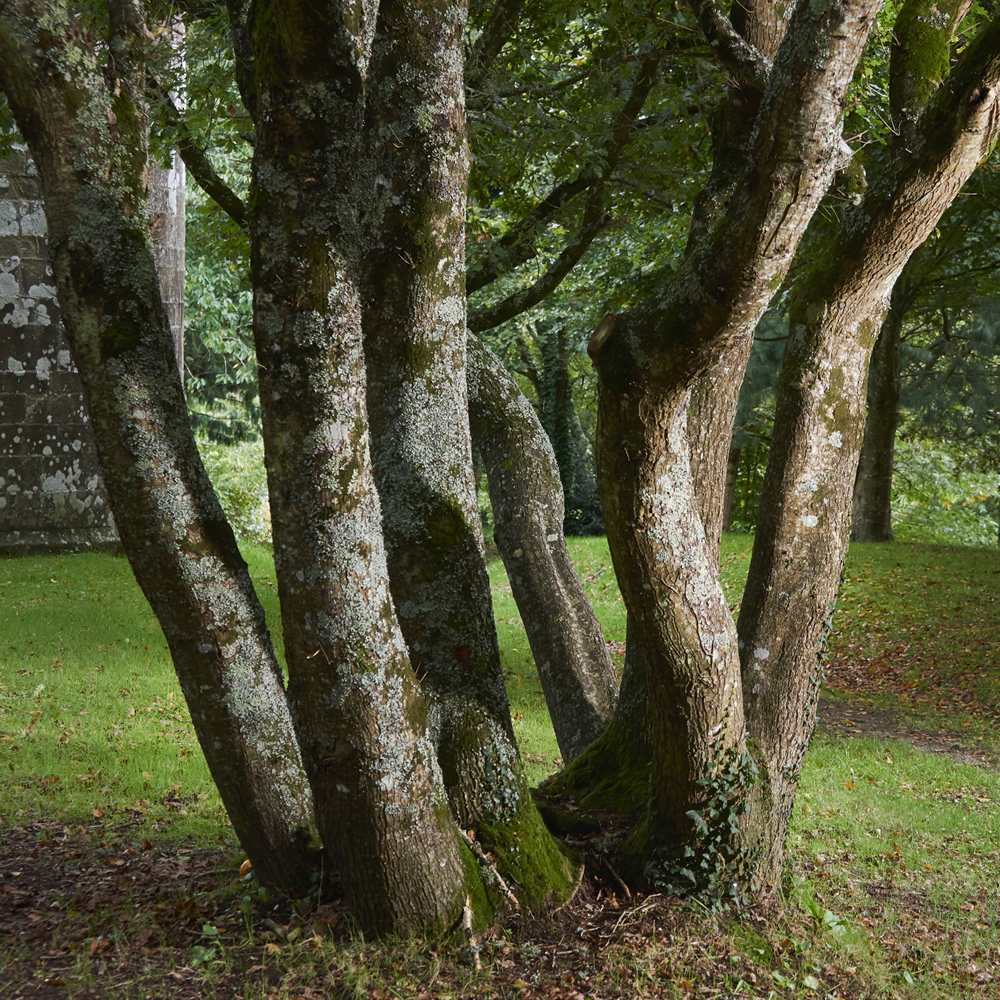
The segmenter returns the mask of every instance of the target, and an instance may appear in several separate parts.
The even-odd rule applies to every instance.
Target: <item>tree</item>
[[[891,307],[876,341],[869,369],[867,417],[852,505],[852,540],[873,542],[891,540],[894,450],[901,403],[921,415],[921,423],[938,436],[958,442],[969,432],[987,442],[995,425],[989,418],[980,421],[975,414],[995,409],[992,391],[986,391],[980,377],[990,366],[992,335],[981,336],[992,327],[989,299],[996,293],[995,282],[1000,263],[997,253],[996,214],[989,209],[996,197],[996,172],[992,161],[965,187],[928,240],[909,258],[892,292]],[[905,391],[902,374],[904,351],[908,360]],[[962,413],[956,428],[949,419],[951,413]]]
[[[75,361],[86,379],[99,447],[126,552],[166,634],[197,731],[239,836],[264,880],[286,891],[306,891],[321,841],[363,929],[377,933],[446,929],[468,909],[485,922],[513,880],[522,906],[535,908],[570,891],[575,864],[546,831],[528,793],[510,723],[482,559],[465,400],[464,195],[468,162],[462,109],[462,9],[433,0],[368,0],[359,5],[231,4],[236,76],[254,127],[253,179],[245,219],[250,236],[255,340],[288,678],[286,692],[249,578],[193,445],[145,230],[144,24],[131,0],[110,3],[109,32],[58,0],[0,0],[0,83],[39,164],[53,233],[54,266]],[[796,771],[769,737],[782,712],[752,688],[754,656],[741,665],[736,630],[718,582],[719,501],[740,372],[756,323],[842,158],[841,105],[876,6],[871,0],[797,6],[787,22],[777,5],[760,4],[740,15],[741,34],[709,3],[694,10],[736,81],[718,125],[717,168],[698,206],[684,260],[655,276],[655,292],[601,323],[589,345],[600,379],[599,476],[615,566],[629,613],[627,674],[608,732],[578,758],[577,777],[608,752],[629,763],[631,789],[645,746],[652,752],[652,805],[631,838],[631,857],[660,884],[773,892]],[[990,79],[975,46],[955,70],[968,108],[968,80]],[[504,36],[517,4],[498,8],[496,36],[484,28],[482,54]],[[815,678],[814,664],[801,655],[789,663],[797,694]],[[801,753],[811,720],[802,714],[785,742]],[[813,620],[792,619],[789,631],[808,648]],[[748,743],[745,716],[764,734],[760,748]],[[551,454],[537,458],[550,486],[556,485]],[[706,444],[695,481],[691,441]],[[688,414],[695,389],[702,403],[700,424]],[[546,520],[536,515],[523,530],[537,537]],[[775,46],[774,63],[746,39]],[[813,591],[793,609],[811,615]],[[644,56],[636,85],[652,71]]]
[[[764,124],[789,91],[773,89],[794,51],[790,36],[806,14],[797,8],[773,67],[757,77],[763,97],[744,148],[727,146],[693,225],[685,266],[657,297],[599,325],[590,346],[601,380],[599,462],[602,496],[616,570],[642,652],[649,691],[654,798],[646,826],[634,835],[631,850],[643,857],[658,856],[660,884],[777,890],[783,865],[783,842],[799,770],[812,726],[819,685],[818,651],[842,563],[859,423],[855,401],[873,338],[863,330],[910,252],[921,242],[993,139],[996,28],[980,33],[936,95],[941,76],[919,81],[922,93],[932,95],[915,131],[897,143],[888,167],[794,298],[761,515],[737,633],[718,585],[716,543],[732,414],[752,327],[789,260],[769,250],[793,247],[833,174],[836,151],[832,121],[825,127],[826,159],[801,138],[823,121],[807,103],[782,109],[781,126]],[[757,167],[764,151],[793,160],[808,145],[813,158],[772,174]],[[941,58],[922,64],[919,37],[899,73],[941,73]],[[947,50],[957,17],[952,11],[925,44]],[[755,79],[744,62],[737,101],[745,100]],[[717,127],[723,140],[740,136],[720,113]],[[901,21],[919,30],[926,19],[911,7]],[[747,16],[772,25],[765,5],[749,9]],[[775,183],[782,175],[796,178],[791,193]],[[761,175],[773,178],[766,193],[754,186]],[[594,762],[581,759],[566,778],[582,772]],[[609,750],[595,745],[585,758]]]
[[[471,898],[478,921],[492,913],[461,829],[477,828],[529,907],[568,889],[572,870],[531,805],[511,729],[477,534],[464,410],[463,190],[466,158],[461,108],[461,8],[400,4],[364,6],[360,22],[333,4],[322,21],[297,5],[232,12],[241,87],[256,124],[255,197],[249,216],[262,405],[289,682],[286,696],[249,578],[197,456],[168,349],[169,337],[143,228],[143,27],[137,7],[113,3],[106,47],[66,6],[7,3],[0,10],[3,88],[40,167],[53,233],[54,264],[74,355],[86,380],[110,495],[136,576],[163,624],[198,733],[238,834],[264,881],[288,891],[306,892],[314,866],[313,817],[361,925],[376,932],[448,926]],[[366,383],[403,404],[398,445],[376,426],[369,445]],[[367,376],[362,324],[385,335],[395,322],[402,365],[373,363]],[[411,528],[436,562],[427,569],[408,561]],[[451,438],[442,443],[443,423],[420,421],[424,406],[452,412]],[[364,306],[377,292],[379,302],[414,310],[397,316]]]
[[[997,133],[997,84],[1000,79],[1000,21],[980,29],[952,68],[949,51],[967,7],[961,3],[940,9],[948,17],[928,18],[926,6],[912,0],[901,10],[893,32],[898,42],[890,62],[891,97],[900,129],[890,144],[888,160],[859,204],[847,208],[836,240],[821,253],[795,291],[789,309],[790,332],[779,386],[774,432],[749,573],[738,622],[747,710],[760,756],[771,821],[765,840],[769,857],[777,858],[788,818],[821,680],[816,651],[823,641],[847,547],[850,505],[864,420],[865,376],[871,351],[897,276],[991,147]]]

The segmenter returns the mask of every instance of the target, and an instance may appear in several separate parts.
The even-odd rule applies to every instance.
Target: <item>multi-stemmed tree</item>
[[[263,881],[289,892],[306,892],[323,850],[341,874],[351,906],[364,929],[383,932],[449,927],[469,908],[482,923],[510,890],[529,908],[570,891],[575,863],[545,828],[527,790],[504,693],[473,490],[467,387],[511,418],[493,437],[495,478],[517,460],[517,430],[536,435],[523,403],[493,378],[489,360],[466,348],[464,221],[467,163],[462,5],[420,0],[229,5],[237,80],[254,129],[253,173],[244,222],[250,235],[255,339],[288,682],[284,686],[259,603],[194,445],[153,266],[145,208],[147,24],[136,0],[112,0],[101,18],[58,0],[0,0],[0,83],[42,175],[54,271],[73,356],[86,384],[94,429],[124,548],[165,633],[205,753],[237,832]],[[628,848],[658,879],[721,882],[768,892],[778,887],[784,833],[819,678],[814,646],[830,595],[801,582],[810,566],[830,570],[838,552],[809,564],[801,552],[822,519],[843,517],[844,474],[814,486],[794,440],[772,457],[771,504],[786,517],[760,535],[747,596],[764,595],[738,632],[719,588],[717,551],[722,481],[738,385],[754,327],[844,154],[840,109],[877,6],[875,0],[839,0],[811,5],[740,5],[732,24],[708,1],[693,9],[735,82],[716,121],[716,161],[679,268],[658,275],[655,293],[601,324],[589,344],[600,382],[599,470],[609,541],[629,615],[629,655],[622,697],[606,736],[579,757],[578,777],[627,730],[634,769],[652,748],[652,802]],[[974,126],[980,146],[992,136],[995,32],[990,28],[966,53],[918,120],[916,153],[902,148],[878,195],[895,207],[930,176],[958,178],[947,153]],[[857,419],[837,409],[836,391],[863,381],[864,357],[831,355],[807,310],[783,394],[789,422],[834,449],[855,437]],[[594,712],[585,743],[607,719],[609,691],[598,662],[576,683]],[[532,532],[532,560],[561,538],[539,535],[556,511],[538,511],[517,531]],[[876,200],[845,234],[886,233]],[[834,380],[825,395],[795,390],[807,369]],[[556,589],[567,568],[556,558],[532,583]],[[495,42],[501,44],[519,5],[499,4]],[[851,323],[827,328],[837,349],[860,338]],[[651,85],[658,60],[639,60],[634,90]],[[535,457],[551,492],[559,488],[550,452]],[[571,720],[560,723],[572,753],[581,748]],[[551,655],[576,657],[570,642]]]

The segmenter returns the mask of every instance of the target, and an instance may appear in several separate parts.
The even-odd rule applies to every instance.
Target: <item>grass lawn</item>
[[[995,551],[896,544],[852,547],[828,649],[828,678],[820,724],[806,761],[789,842],[788,908],[781,916],[714,917],[690,902],[626,896],[596,861],[577,899],[558,913],[531,922],[508,919],[483,947],[479,972],[456,943],[367,944],[336,905],[314,908],[266,899],[238,868],[242,859],[190,725],[163,639],[124,559],[106,555],[34,556],[0,561],[0,839],[0,988],[21,988],[23,996],[407,997],[559,997],[571,1000],[636,997],[1000,998],[997,898],[1000,893],[1000,743],[1000,570]],[[514,724],[530,776],[539,781],[561,763],[524,630],[502,566],[491,564],[494,604]],[[626,620],[604,539],[579,539],[570,546],[617,665],[623,658]],[[721,554],[725,585],[735,610],[753,540],[728,535]],[[266,549],[249,547],[245,553],[280,647],[273,565]]]

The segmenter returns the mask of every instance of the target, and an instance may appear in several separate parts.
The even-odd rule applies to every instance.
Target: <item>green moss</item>
[[[648,801],[651,763],[649,747],[632,738],[622,725],[613,720],[604,733],[550,782],[547,790],[573,798],[579,808],[614,812],[629,816],[644,807]]]
[[[545,826],[527,791],[526,781],[522,778],[523,791],[516,814],[509,822],[492,824],[484,821],[477,832],[478,838],[495,857],[498,870],[511,887],[523,910],[536,913],[553,903],[563,903],[572,892],[579,869],[579,860],[568,847],[555,839]]]
[[[937,88],[949,73],[950,43],[956,27],[957,3],[937,3],[933,0],[909,0],[898,15],[893,29],[894,41],[891,68],[894,110],[898,111],[904,108],[912,114],[924,108]]]

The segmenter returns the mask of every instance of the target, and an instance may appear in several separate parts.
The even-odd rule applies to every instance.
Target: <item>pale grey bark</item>
[[[184,295],[185,273],[185,164],[178,153],[171,152],[169,165],[163,166],[155,158],[150,161],[148,179],[148,202],[153,250],[163,303],[167,313],[173,341],[177,366],[183,381],[184,373]]]
[[[257,193],[250,215],[254,321],[277,574],[292,706],[316,803],[317,822],[357,918],[368,931],[387,933],[421,928],[442,930],[458,917],[470,890],[427,723],[427,703],[409,654],[397,614],[410,612],[389,589],[392,548],[383,542],[383,517],[369,446],[369,411],[362,321],[368,232],[381,225],[365,98],[379,85],[379,60],[408,33],[416,8],[409,3],[380,6],[370,1],[356,11],[351,5],[333,6],[321,22],[307,3],[254,8],[247,29],[256,63],[254,187]],[[422,5],[424,30],[454,33],[460,28],[460,8]],[[399,137],[401,162],[424,162],[421,138],[404,132]],[[408,195],[433,199],[437,192],[424,176]],[[436,316],[422,314],[421,335],[434,330]],[[439,364],[435,343],[426,350],[429,365]],[[376,30],[375,18],[397,17]],[[461,462],[442,448],[445,461]]]
[[[525,628],[563,759],[568,763],[602,733],[613,712],[618,684],[602,632],[582,588],[563,536],[563,494],[554,452],[535,411],[497,357],[470,334],[468,349],[469,409],[473,432],[484,458],[495,520],[495,536]]]

